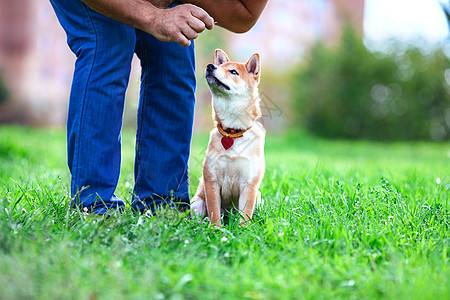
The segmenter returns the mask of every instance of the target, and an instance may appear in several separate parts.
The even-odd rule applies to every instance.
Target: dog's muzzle
[[[213,64],[208,64],[206,70],[206,71],[210,73],[217,69],[217,67]]]
[[[210,86],[215,86],[220,89],[228,91],[230,90],[230,87],[225,84],[216,78],[214,74],[215,73],[214,71],[218,68],[213,64],[208,64],[206,69],[205,76],[207,81]]]

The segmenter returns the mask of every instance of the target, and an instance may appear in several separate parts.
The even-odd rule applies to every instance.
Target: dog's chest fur
[[[260,178],[265,166],[264,159],[264,145],[265,131],[260,122],[256,122],[242,137],[234,139],[233,146],[226,151],[221,143],[222,136],[217,129],[212,130],[210,136],[210,141],[206,158],[205,165],[206,171],[211,175],[211,179],[218,183],[220,187],[221,205],[222,209],[230,210],[233,206],[238,207],[239,196],[243,188],[253,183],[259,186],[260,182],[253,182]]]

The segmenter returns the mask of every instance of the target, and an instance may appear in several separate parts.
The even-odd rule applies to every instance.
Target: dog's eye
[[[230,72],[230,73],[234,75],[239,75],[237,71],[233,69],[228,71]]]

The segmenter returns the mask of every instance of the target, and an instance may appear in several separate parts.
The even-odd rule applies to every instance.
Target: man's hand
[[[190,45],[190,40],[196,39],[200,33],[207,29],[211,30],[214,26],[214,20],[202,8],[189,4],[184,4],[168,9],[157,10],[152,16],[150,16],[147,25],[142,25],[146,28],[140,28],[143,30],[151,34],[161,41],[169,42],[174,41],[185,47]]]
[[[81,0],[94,10],[112,19],[127,25],[134,27],[151,34],[161,41],[170,42],[174,41],[185,47],[190,45],[190,40],[197,38],[199,34],[206,29],[212,30],[214,26],[214,21],[204,9],[191,4],[184,4],[168,9],[163,9],[155,7],[152,3],[163,6],[172,2],[167,0]]]

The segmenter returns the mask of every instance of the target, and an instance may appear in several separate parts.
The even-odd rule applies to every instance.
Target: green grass
[[[261,190],[266,206],[257,211],[252,225],[241,229],[236,218],[223,228],[215,229],[198,220],[192,220],[181,214],[165,211],[152,218],[134,215],[128,211],[120,216],[114,215],[108,219],[83,215],[68,208],[69,175],[66,165],[64,132],[60,130],[0,127],[0,299],[326,299],[450,299],[450,143],[401,143],[389,144],[366,142],[322,140],[298,133],[267,137],[266,152],[267,168]],[[123,166],[117,194],[129,201],[133,183],[133,133],[125,130],[123,144]],[[207,141],[207,134],[197,134],[193,142],[191,165],[191,190],[195,190]]]

